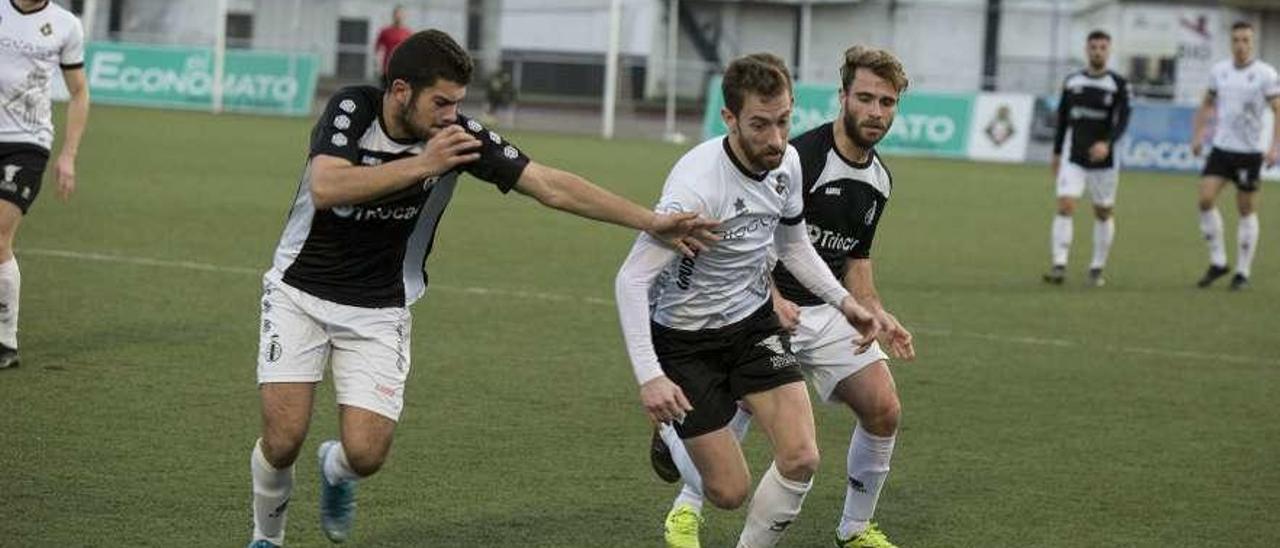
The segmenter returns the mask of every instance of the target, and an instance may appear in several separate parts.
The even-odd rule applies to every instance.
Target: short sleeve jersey
[[[81,23],[72,13],[52,2],[34,11],[22,12],[10,1],[0,3],[0,143],[28,143],[50,150],[54,139],[54,129],[52,119],[52,87],[56,71],[82,68],[84,63],[84,41]]]
[[[770,249],[774,241],[774,232],[779,223],[795,224],[802,221],[803,205],[800,193],[800,163],[795,149],[788,145],[779,168],[755,174],[735,157],[726,138],[720,137],[701,143],[683,156],[670,172],[656,210],[660,212],[697,212],[723,223],[715,230],[723,239],[693,258],[679,257],[666,266],[652,286],[650,300],[653,321],[670,328],[692,330],[721,327],[746,318],[770,297],[766,277]]]
[[[892,187],[892,178],[874,149],[864,162],[858,163],[843,156],[835,146],[833,123],[827,123],[794,138],[792,144],[798,152],[803,174],[801,188],[804,205],[804,216],[811,243],[837,279],[842,279],[846,271],[847,259],[869,258],[877,227],[886,207]],[[773,270],[774,282],[783,297],[802,306],[821,305],[824,301],[804,287],[780,262]]]
[[[374,166],[416,155],[424,149],[426,141],[392,139],[381,120],[382,91],[374,87],[358,86],[343,89],[333,96],[313,129],[309,158],[273,262],[272,273],[289,284],[319,298],[346,305],[374,308],[407,306],[422,296],[427,285],[426,264],[438,226],[462,171],[493,184],[504,193],[514,187],[530,160],[519,149],[476,121],[460,115],[458,123],[481,142],[480,159],[396,192],[357,204],[317,210],[311,198],[312,159],[320,155],[342,158],[358,166]]]
[[[1216,107],[1216,119],[1213,143],[1215,148],[1234,153],[1263,153],[1268,143],[1263,133],[1264,119],[1269,100],[1280,95],[1280,84],[1275,67],[1256,59],[1244,67],[1236,67],[1233,60],[1229,59],[1216,63],[1211,71],[1209,91],[1215,95]]]

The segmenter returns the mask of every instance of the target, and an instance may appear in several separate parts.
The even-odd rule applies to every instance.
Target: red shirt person
[[[381,73],[385,74],[388,60],[397,46],[414,32],[404,24],[404,10],[403,6],[397,6],[393,12],[393,20],[392,24],[381,29],[376,40],[375,52],[379,59],[379,65]]]

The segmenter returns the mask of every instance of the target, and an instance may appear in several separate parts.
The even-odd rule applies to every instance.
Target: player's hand
[[[75,171],[75,157],[64,153],[59,155],[55,168],[57,181],[57,193],[59,197],[63,202],[67,202],[74,191],[76,186]]]
[[[426,169],[426,177],[442,175],[460,165],[472,162],[479,158],[478,148],[482,143],[465,131],[461,126],[451,125],[430,138],[418,157],[424,162]]]
[[[882,309],[878,315],[878,319],[883,326],[880,338],[881,345],[888,348],[891,356],[895,358],[910,361],[915,360],[915,353],[912,336],[898,320],[895,316]]]
[[[1061,154],[1053,154],[1051,160],[1050,165],[1051,169],[1051,173],[1056,179],[1061,163]]]
[[[666,376],[660,376],[643,384],[640,388],[640,395],[642,403],[650,419],[656,423],[682,422],[686,414],[694,409],[693,408],[680,388]]]
[[[1266,153],[1264,161],[1267,168],[1274,167],[1277,163],[1279,157],[1277,149],[1273,147]]]
[[[1191,145],[1191,149],[1194,156],[1200,156],[1202,151],[1202,141],[1201,136],[1197,135],[1193,137]]]
[[[858,348],[856,353],[863,353],[880,334],[882,327],[878,318],[864,307],[858,304],[852,296],[847,296],[840,304],[839,308],[848,321],[860,334],[860,338],[855,341]]]
[[[781,328],[789,333],[794,333],[799,324],[800,316],[800,308],[797,304],[782,297],[775,291],[772,300],[774,310],[779,320]]]
[[[1104,141],[1098,141],[1093,144],[1089,150],[1090,160],[1094,162],[1100,162],[1108,156],[1110,152],[1110,145]]]
[[[654,214],[649,228],[645,231],[655,238],[673,247],[686,257],[694,257],[697,253],[705,250],[713,243],[720,240],[719,236],[715,234],[710,230],[720,225],[719,221],[701,218],[695,211],[686,213]]]

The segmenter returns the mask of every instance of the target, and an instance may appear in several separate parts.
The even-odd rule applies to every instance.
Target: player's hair
[[[900,60],[887,50],[861,45],[856,45],[849,48],[844,54],[844,62],[840,70],[842,89],[849,90],[853,82],[858,68],[864,68],[889,82],[899,94],[907,89],[909,82],[906,72]]]
[[[1253,30],[1254,28],[1250,22],[1242,20],[1239,20],[1232,24],[1231,29],[1232,33],[1238,30]]]
[[[1100,30],[1095,30],[1089,33],[1087,37],[1087,42],[1095,40],[1105,40],[1109,42],[1113,39],[1111,37],[1107,32]]]
[[[724,74],[721,87],[726,108],[736,116],[741,112],[747,92],[764,98],[773,98],[785,93],[791,95],[791,78],[783,60],[777,56],[769,53],[756,53],[736,59],[730,63]]]
[[[447,34],[439,30],[431,29],[414,33],[397,47],[391,54],[383,84],[387,90],[396,79],[402,80],[409,84],[415,95],[422,89],[434,85],[440,78],[464,86],[470,83],[474,66],[470,57],[462,47]]]

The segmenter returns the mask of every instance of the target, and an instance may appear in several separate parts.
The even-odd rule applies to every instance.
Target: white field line
[[[223,265],[190,261],[180,261],[89,252],[33,248],[23,248],[16,251],[18,255],[94,261],[162,268],[258,276],[265,271],[261,268]],[[613,300],[594,297],[584,297],[555,293],[484,287],[460,286],[432,283],[431,290],[474,295],[565,303],[575,303],[602,306],[613,306]],[[1101,349],[1114,352],[1182,359],[1280,366],[1280,358],[1271,358],[1144,347],[1108,346]],[[1085,346],[1083,342],[1069,340],[990,333],[966,332],[936,327],[917,327],[912,328],[915,333],[936,336],[973,338],[1013,344],[1067,348]]]

